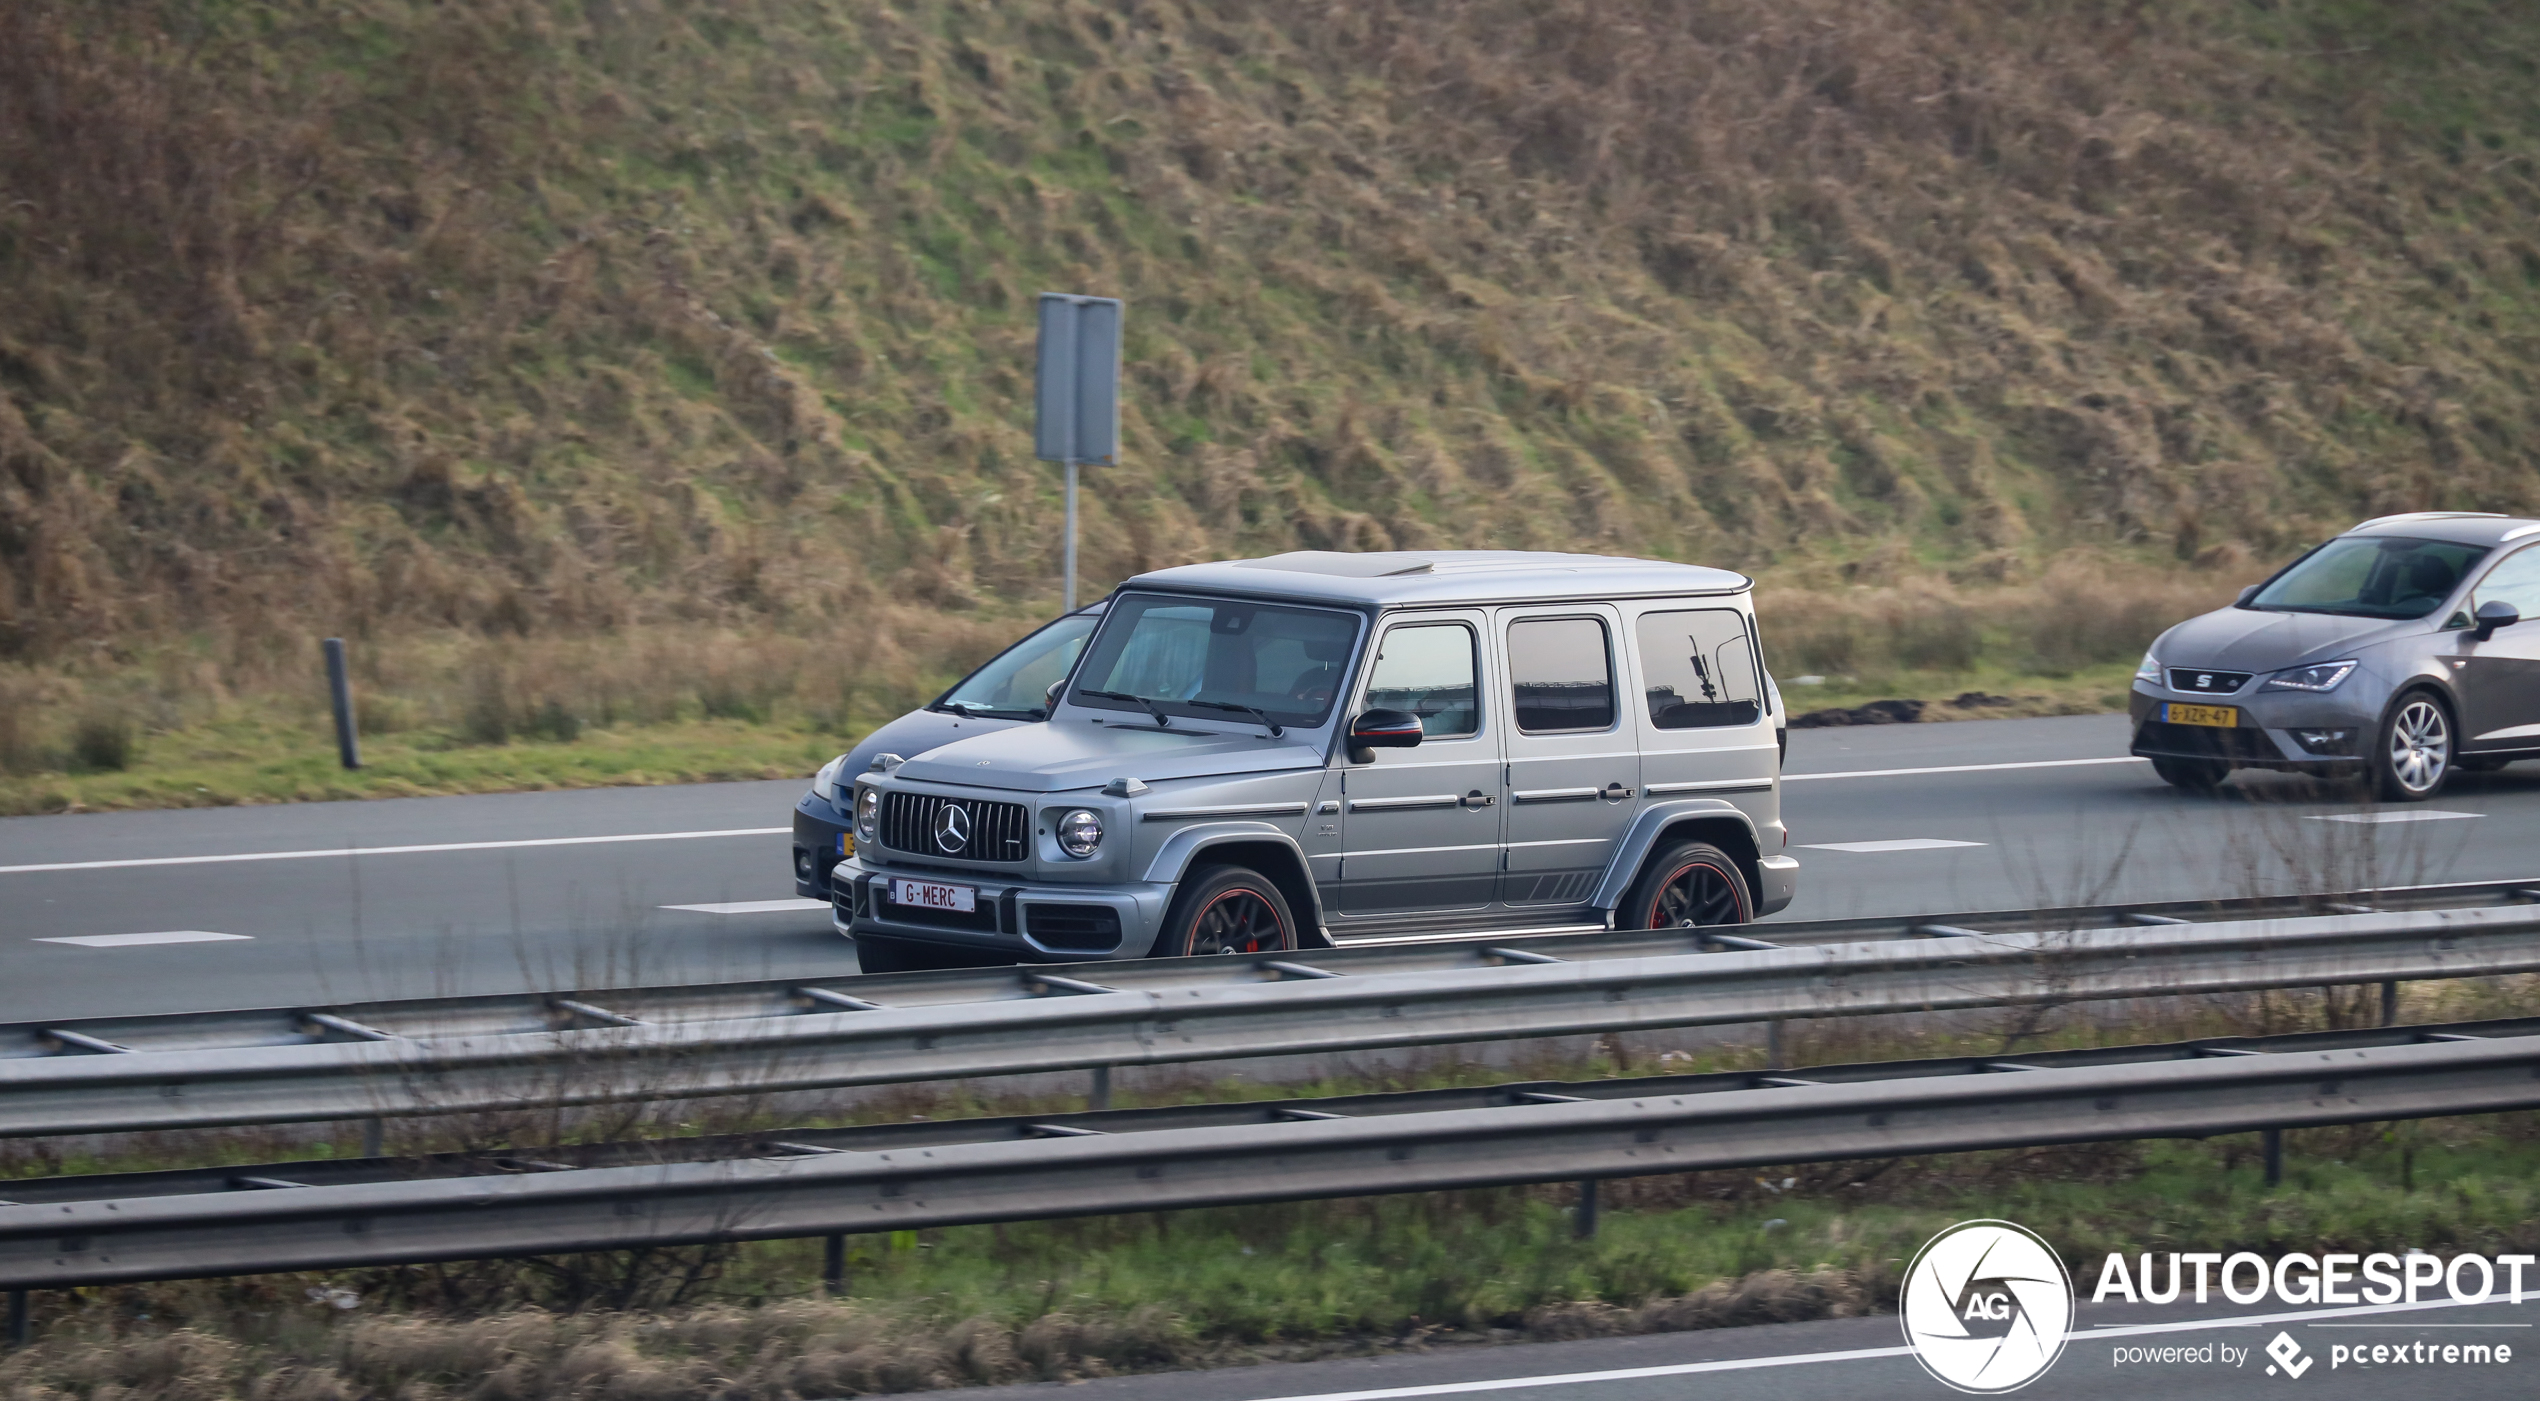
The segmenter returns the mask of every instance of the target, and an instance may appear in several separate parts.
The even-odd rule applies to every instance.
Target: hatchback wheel
[[[1290,951],[1297,948],[1294,917],[1285,898],[1271,881],[1249,868],[1224,865],[1200,869],[1185,883],[1154,949],[1162,957]]]
[[[2155,756],[2150,761],[2157,775],[2165,782],[2184,791],[2202,793],[2214,791],[2227,779],[2231,770],[2228,763],[2213,760]]]
[[[2372,759],[2375,791],[2383,801],[2422,801],[2432,797],[2441,789],[2453,766],[2454,741],[2450,717],[2442,702],[2431,693],[2420,691],[2404,695],[2384,721]]]
[[[1735,861],[1722,850],[1707,843],[1688,841],[1671,845],[1651,860],[1625,902],[1618,925],[1631,928],[1693,927],[1748,923],[1754,916],[1749,889]]]

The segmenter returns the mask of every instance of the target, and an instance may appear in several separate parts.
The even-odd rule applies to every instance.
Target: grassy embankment
[[[159,1397],[515,1397],[572,1389],[595,1400],[709,1393],[711,1377],[758,1392],[817,1395],[1472,1342],[1662,1330],[1867,1312],[1890,1307],[1902,1263],[1938,1227],[1974,1216],[2010,1217],[2045,1233],[2087,1283],[2104,1252],[2175,1249],[2530,1250],[2540,1237],[2540,1121],[2523,1114],[2293,1132],[2284,1186],[2264,1187],[2253,1136],[1700,1173],[1609,1183],[1599,1236],[1572,1240],[1565,1188],[1504,1189],[857,1237],[846,1300],[818,1298],[816,1242],[93,1290],[41,1299],[42,1344],[0,1363],[0,1386],[23,1398],[113,1396],[112,1386],[159,1385]],[[1796,1063],[1972,1053],[2348,1023],[2371,1010],[2366,997],[2299,992],[2148,1007],[2132,1022],[2065,1014],[2041,1026],[1979,1013],[1913,1035],[1837,1022],[1792,1028]],[[16,1173],[272,1160],[279,1143],[246,1131],[158,1138],[95,1160],[12,1154]],[[1196,1076],[1134,1096],[1152,1103],[1346,1093],[1494,1079],[1479,1066],[1445,1064],[1425,1071],[1282,1086]],[[1067,1110],[1066,1102],[914,1086],[870,1100],[837,1122]],[[1525,1067],[1548,1077],[1758,1068],[1760,1047],[1658,1051],[1666,1036],[1633,1036],[1631,1057]],[[2528,978],[2488,986],[2411,989],[2410,1019],[2491,1016],[2528,1005]],[[406,1149],[526,1147],[543,1141],[519,1119],[508,1125],[423,1123]],[[755,1110],[651,1109],[651,1130],[767,1127]]]
[[[864,6],[237,1],[8,7],[0,28],[0,808],[12,810],[795,770],[1051,606],[1056,482],[1025,445],[1030,294],[1048,286],[1120,293],[1132,303],[1124,465],[1094,474],[1085,544],[1096,587],[1159,564],[1296,547],[1534,546],[1698,558],[1761,578],[1781,672],[1838,678],[1825,703],[1971,689],[2094,706],[2149,631],[2361,514],[2423,506],[2532,507],[2540,316],[2539,21],[2515,4],[2250,6],[2206,0],[2017,13],[1949,3],[1487,3],[1315,8],[1138,0]],[[672,655],[703,643],[825,658],[833,675],[775,673],[745,716],[675,663],[631,712],[564,675],[506,694],[507,727],[469,724],[469,672],[484,655]],[[381,725],[372,779],[323,775],[314,639],[351,636]],[[2057,581],[2089,578],[2111,629],[2048,627]]]

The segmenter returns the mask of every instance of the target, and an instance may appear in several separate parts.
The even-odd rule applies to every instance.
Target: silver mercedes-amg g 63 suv
[[[853,783],[854,853],[831,870],[835,927],[854,938],[868,972],[994,959],[1060,961],[1276,950],[1514,930],[1737,924],[1781,910],[1793,899],[1797,869],[1779,813],[1779,753],[1745,576],[1666,562],[1539,552],[1292,553],[1156,571],[1122,584],[1045,721],[959,741],[911,758],[881,753]]]

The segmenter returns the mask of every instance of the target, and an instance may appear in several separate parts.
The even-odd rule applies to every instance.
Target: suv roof
[[[1730,571],[1664,561],[1554,552],[1441,550],[1376,552],[1297,551],[1262,558],[1189,565],[1149,572],[1126,581],[1120,588],[1207,592],[1359,606],[1434,605],[1738,593],[1752,587],[1750,578]]]
[[[2493,546],[2540,533],[2540,521],[2491,513],[2455,512],[2416,512],[2375,518],[2350,529],[2346,535],[2388,535],[2432,539],[2469,545]]]

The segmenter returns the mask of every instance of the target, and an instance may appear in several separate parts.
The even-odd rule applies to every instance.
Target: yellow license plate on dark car
[[[2168,723],[2211,727],[2233,728],[2237,726],[2237,712],[2235,707],[2171,703],[2165,703],[2163,719]]]

